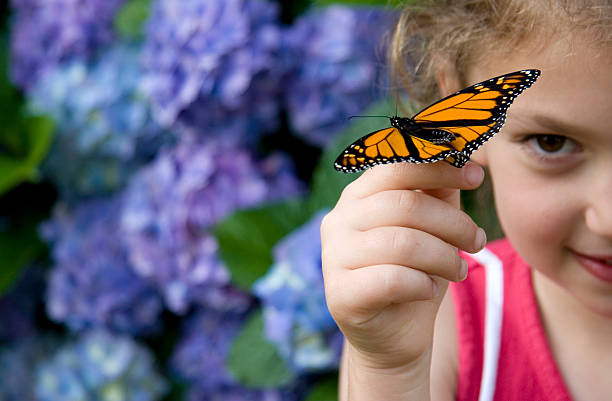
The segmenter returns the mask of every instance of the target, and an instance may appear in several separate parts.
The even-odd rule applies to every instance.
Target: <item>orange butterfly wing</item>
[[[425,108],[412,118],[395,118],[391,119],[394,126],[373,132],[357,140],[342,152],[335,161],[335,169],[344,172],[356,172],[377,164],[400,162],[425,163],[445,160],[456,167],[461,167],[469,160],[470,154],[501,129],[505,121],[507,110],[517,96],[533,84],[540,74],[540,70],[530,69],[507,74],[478,83],[455,93]],[[448,139],[440,140],[440,130],[451,134]]]
[[[517,96],[532,85],[539,76],[541,71],[532,69],[519,71],[493,78],[464,89],[439,101],[424,109],[413,117],[414,122],[422,129],[437,129],[450,132],[457,138],[449,144],[455,149],[463,153],[466,162],[471,153],[501,129],[505,121],[507,110]]]
[[[337,170],[344,172],[354,172],[362,170],[377,164],[381,164],[405,161],[415,163],[427,163],[446,159],[459,152],[446,145],[435,144],[427,140],[418,137],[402,135],[398,128],[392,127],[372,132],[356,141],[341,153],[336,160],[334,165]]]

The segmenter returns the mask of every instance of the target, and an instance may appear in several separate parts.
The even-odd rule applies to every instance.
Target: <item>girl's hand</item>
[[[459,189],[474,189],[481,183],[485,172],[477,165],[469,162],[464,168],[458,169],[445,163],[422,165],[398,163],[373,167],[346,187],[335,207],[323,220],[321,228],[323,269],[327,302],[330,311],[349,343],[352,351],[351,364],[356,357],[360,363],[371,369],[392,370],[412,365],[425,359],[428,367],[431,352],[435,317],[449,281],[459,281],[465,278],[468,265],[458,256],[458,248],[470,252],[476,252],[485,246],[485,235],[465,212],[460,210]]]

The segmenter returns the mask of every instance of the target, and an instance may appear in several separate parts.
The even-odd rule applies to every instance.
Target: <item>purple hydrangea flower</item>
[[[274,129],[277,125],[279,86],[280,73],[277,58],[281,45],[280,29],[277,22],[278,10],[276,5],[267,0],[157,0],[149,20],[146,50],[143,60],[146,72],[144,80],[145,86],[152,99],[156,115],[165,127],[178,126],[191,133],[206,136],[214,136],[228,140],[247,140],[256,134]]]
[[[140,47],[136,45],[118,45],[105,50],[93,63],[78,59],[61,65],[49,71],[45,78],[32,88],[29,99],[29,107],[32,112],[50,115],[56,123],[56,136],[54,145],[43,168],[45,173],[60,185],[65,198],[72,198],[76,195],[93,195],[111,191],[122,185],[129,174],[135,167],[152,158],[162,143],[170,138],[152,119],[149,105],[139,85],[141,74],[139,61]]]
[[[171,362],[172,369],[189,384],[190,388],[187,400],[195,401],[286,401],[279,390],[266,390],[262,391],[246,389],[239,384],[228,371],[226,361],[234,339],[244,322],[245,315],[241,313],[232,313],[201,309],[186,322],[172,357]]]
[[[347,123],[350,116],[359,114],[375,100],[381,98],[385,84],[384,63],[384,35],[392,26],[393,14],[380,8],[350,7],[337,5],[311,11],[300,18],[287,30],[284,45],[284,58],[290,72],[284,86],[284,95],[291,125],[296,132],[310,142],[317,145],[327,145]]]
[[[292,173],[292,169],[286,159],[273,156],[261,162],[255,161],[249,153],[242,149],[210,142],[205,145],[183,142],[171,151],[161,152],[156,161],[135,176],[128,188],[122,216],[122,229],[132,263],[137,273],[156,282],[164,296],[169,309],[177,313],[184,313],[193,303],[221,309],[243,309],[251,303],[249,298],[230,286],[229,273],[217,256],[218,243],[210,231],[211,226],[236,209],[254,206],[263,202],[297,194],[301,186]]]
[[[288,390],[282,389],[270,389],[260,390],[248,389],[238,385],[220,388],[213,391],[203,390],[196,385],[191,388],[187,395],[186,401],[295,401],[304,399],[303,395],[304,391],[296,391],[292,389]]]
[[[231,386],[236,384],[235,380],[226,367],[226,361],[233,339],[244,323],[244,313],[221,312],[208,309],[199,309],[195,315],[186,320],[171,360],[172,369],[178,373],[181,377],[205,390],[213,391],[224,386]]]
[[[248,389],[238,386],[220,388],[213,392],[203,390],[197,387],[193,388],[189,391],[187,401],[294,401],[301,398],[281,390],[274,389],[262,390],[256,390]]]
[[[341,348],[342,337],[329,312],[325,301],[321,263],[321,251],[320,226],[324,213],[320,212],[304,225],[288,235],[277,244],[274,251],[275,261],[266,275],[258,280],[253,287],[254,293],[261,299],[263,306],[266,337],[277,346],[281,355],[287,359],[297,372],[309,372],[327,370],[337,367]]]
[[[46,283],[44,269],[40,266],[33,265],[24,268],[10,290],[0,297],[0,341],[12,341],[36,334],[36,314],[37,310],[42,304],[42,299],[41,295],[44,291]]]
[[[14,11],[14,20],[12,26],[12,78],[18,85],[27,90],[47,71],[63,61],[73,58],[89,58],[113,39],[113,21],[118,10],[125,0],[10,0]]]
[[[52,254],[55,264],[51,273],[47,297],[47,313],[54,320],[65,323],[71,330],[82,330],[89,327],[104,327],[115,331],[136,334],[146,334],[154,332],[158,326],[159,316],[163,308],[158,292],[140,276],[135,273],[129,263],[125,249],[117,234],[119,228],[118,223],[119,197],[108,200],[95,200],[80,204],[73,212],[57,206],[52,220],[42,226],[42,234],[52,245]]]
[[[35,390],[39,401],[74,401],[91,400],[110,401],[114,400],[135,401],[153,401],[161,399],[167,389],[167,384],[156,368],[151,352],[128,337],[113,335],[103,331],[94,331],[83,334],[76,342],[67,344],[39,366],[35,382]]]
[[[36,395],[32,384],[35,380],[36,367],[43,361],[49,357],[59,344],[58,340],[48,337],[36,337],[30,336],[8,344],[7,346],[0,348],[0,400],[5,401],[42,401]]]

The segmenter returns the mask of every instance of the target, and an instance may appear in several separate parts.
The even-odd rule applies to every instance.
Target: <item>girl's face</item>
[[[574,44],[559,44],[542,51],[498,59],[484,67],[473,69],[468,76],[470,82],[477,82],[493,76],[525,68],[538,68],[543,73],[536,83],[517,98],[509,110],[507,121],[502,131],[475,153],[473,159],[488,166],[493,183],[497,209],[504,231],[524,260],[538,272],[560,286],[589,309],[600,315],[612,317],[612,57],[609,50],[589,48],[588,42]]]

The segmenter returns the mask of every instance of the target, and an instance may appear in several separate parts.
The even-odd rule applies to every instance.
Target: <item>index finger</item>
[[[468,189],[474,189],[481,183],[484,177],[484,170],[477,164],[469,162],[462,168],[456,168],[447,163],[439,162],[428,164],[416,164],[404,162],[376,166],[368,169],[359,178],[347,185],[341,197],[364,198],[380,191],[403,189],[410,190],[420,189],[425,190],[432,190],[445,188]]]

